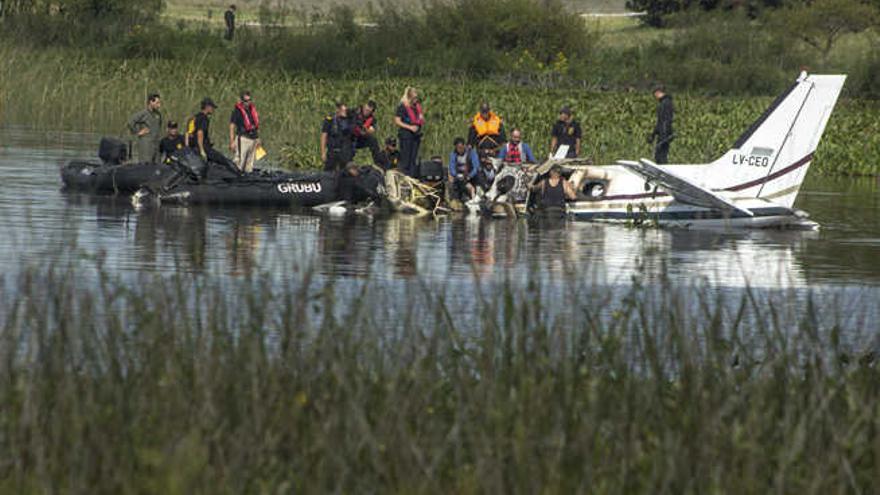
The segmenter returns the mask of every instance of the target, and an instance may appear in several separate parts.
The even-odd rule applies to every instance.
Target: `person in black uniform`
[[[354,122],[349,114],[346,104],[342,102],[336,102],[336,113],[325,117],[322,127],[320,142],[321,156],[325,171],[333,171],[340,170],[352,159],[354,150],[353,137]]]
[[[393,137],[388,137],[385,141],[385,146],[379,155],[379,166],[383,168],[384,170],[397,169],[400,161],[401,154],[397,147],[397,139]]]
[[[226,28],[226,32],[224,38],[231,41],[233,39],[235,28],[235,17],[236,7],[234,4],[229,6],[229,9],[224,13],[224,17]]]
[[[206,160],[217,154],[213,147],[209,132],[210,118],[217,106],[211,98],[207,97],[202,100],[200,107],[201,111],[191,118],[187,125],[187,132],[185,139],[187,146],[193,148]]]
[[[375,135],[378,128],[375,113],[377,109],[376,101],[370,100],[359,108],[354,115],[353,141],[355,154],[358,149],[369,148],[374,164],[381,166],[380,157],[380,150],[378,141]]]
[[[663,85],[657,85],[653,91],[653,95],[657,101],[657,117],[655,126],[652,132],[648,137],[648,144],[655,144],[654,157],[655,164],[667,164],[668,158],[670,143],[674,137],[673,129],[674,107],[671,95],[667,94]]]
[[[167,134],[160,142],[159,146],[160,156],[163,163],[169,163],[171,156],[178,151],[183,149],[185,146],[183,135],[180,135],[177,122],[173,121],[169,121],[167,125]]]
[[[560,110],[558,121],[554,125],[551,132],[551,153],[555,154],[559,146],[568,145],[568,150],[565,158],[576,158],[580,156],[582,132],[581,127],[578,121],[574,119],[571,109],[567,106],[563,106]]]

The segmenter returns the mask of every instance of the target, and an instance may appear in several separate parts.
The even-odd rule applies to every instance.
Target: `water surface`
[[[511,221],[460,217],[432,218],[350,216],[343,219],[280,209],[167,207],[136,209],[124,199],[62,193],[58,167],[70,159],[94,157],[98,135],[37,132],[9,127],[0,132],[0,220],[4,229],[0,241],[0,267],[7,276],[25,267],[65,259],[93,263],[98,256],[108,270],[124,273],[192,271],[236,278],[257,270],[283,273],[307,263],[326,277],[341,280],[368,279],[379,283],[411,279],[465,284],[524,279],[537,274],[550,285],[561,275],[576,274],[610,285],[629,284],[634,278],[649,282],[662,276],[686,284],[702,278],[717,287],[734,288],[747,286],[774,289],[876,288],[880,283],[880,196],[876,179],[846,180],[810,177],[795,205],[809,212],[822,228],[817,232],[781,231],[720,231],[636,229],[619,226],[571,222],[547,224],[524,220]]]

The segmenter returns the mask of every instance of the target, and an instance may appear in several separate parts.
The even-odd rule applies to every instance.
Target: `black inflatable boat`
[[[125,143],[116,139],[104,137],[100,140],[98,155],[101,162],[76,160],[70,162],[61,168],[60,173],[65,190],[95,194],[132,194],[146,184],[157,183],[164,181],[175,175],[175,171],[166,165],[150,163],[122,164],[128,156],[128,151]]]
[[[372,167],[361,167],[357,178],[334,172],[289,172],[257,170],[251,173],[241,174],[225,165],[212,162],[199,166],[198,157],[184,156],[175,164],[179,175],[160,183],[153,183],[138,193],[138,202],[150,196],[161,203],[191,205],[228,205],[288,207],[292,206],[311,207],[342,200],[357,203],[369,200],[380,201],[384,190],[384,173]]]
[[[337,181],[336,174],[295,174],[272,172],[263,172],[243,175],[239,177],[207,178],[196,181],[186,180],[154,192],[161,203],[196,205],[200,204],[215,205],[234,205],[297,206],[310,207],[330,202],[337,201]]]
[[[102,163],[79,161],[73,161],[61,168],[61,176],[65,190],[95,194],[131,194],[147,184],[162,182],[177,174],[172,168],[162,164],[143,163],[114,165]]]

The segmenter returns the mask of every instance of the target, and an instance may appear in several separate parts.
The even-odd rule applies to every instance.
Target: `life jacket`
[[[242,115],[244,130],[247,133],[251,133],[257,131],[259,128],[259,116],[254,104],[250,104],[249,111],[245,108],[243,102],[239,102],[234,106]]]
[[[421,126],[424,125],[424,120],[421,106],[418,102],[417,104],[408,106],[404,105],[407,115],[407,123],[411,125]]]
[[[515,144],[511,142],[508,145],[505,161],[512,163],[518,164],[522,164],[522,142]]]
[[[456,169],[459,174],[469,175],[472,167],[471,160],[471,155],[467,150],[464,155],[460,155],[457,153],[455,153],[456,165]]]
[[[362,112],[359,111],[356,115],[356,123],[354,128],[353,133],[355,137],[362,137],[367,135],[367,129],[374,126],[375,118],[375,114],[371,114],[369,117],[363,118]]]
[[[477,113],[473,120],[473,126],[478,137],[490,136],[495,136],[499,135],[502,122],[501,118],[493,112],[489,112],[489,120],[484,120],[481,113]]]

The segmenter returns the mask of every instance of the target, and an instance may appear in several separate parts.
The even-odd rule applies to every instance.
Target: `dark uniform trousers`
[[[354,138],[354,150],[366,148],[370,150],[374,164],[381,166],[380,146],[374,135],[365,135]]]
[[[660,139],[658,143],[655,147],[654,162],[657,164],[666,164],[668,161],[668,157],[670,146],[669,140]]]

